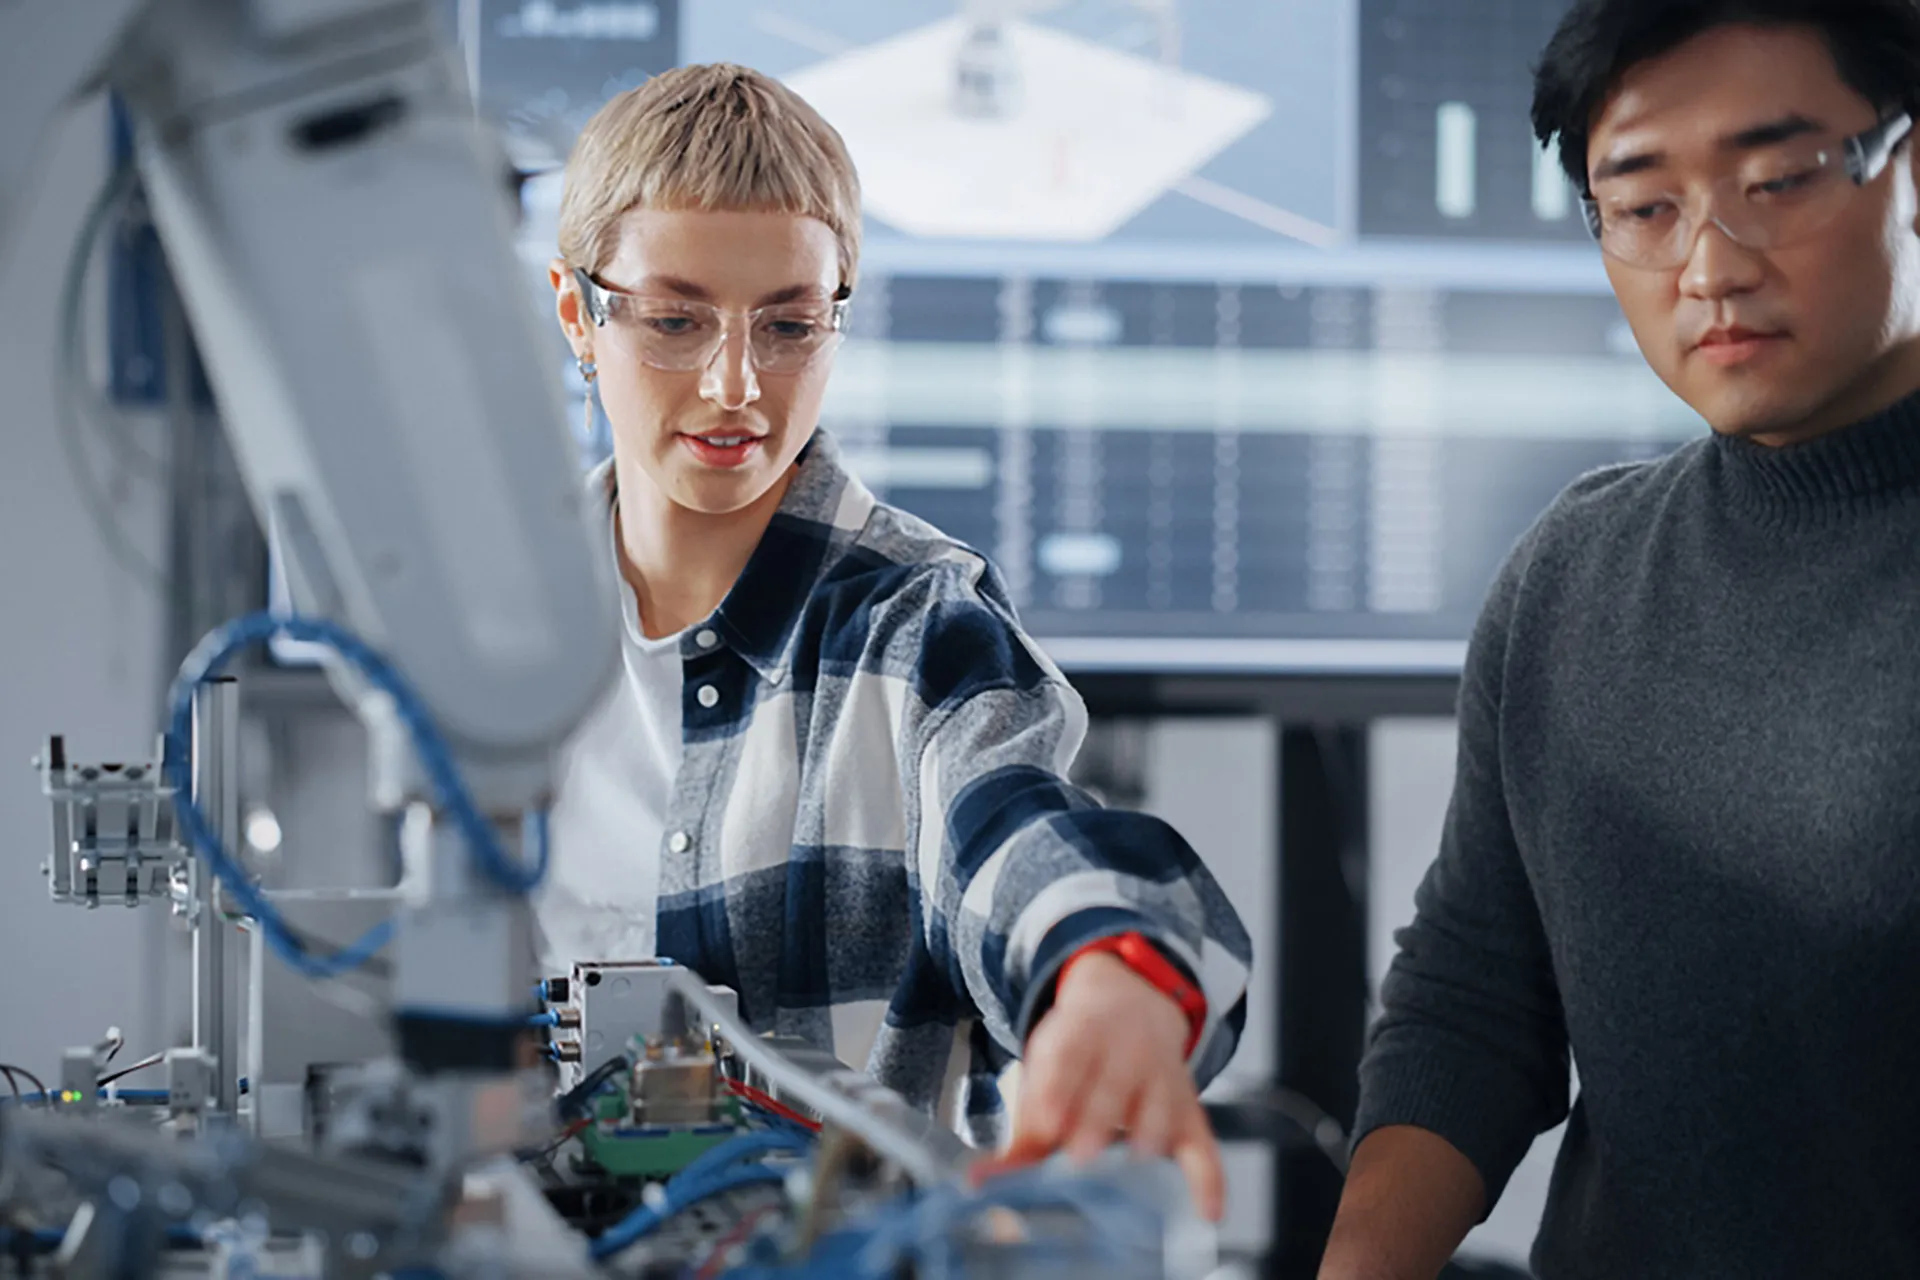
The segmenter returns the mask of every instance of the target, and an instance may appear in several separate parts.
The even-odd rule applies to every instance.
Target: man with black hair
[[[1909,135],[1920,108],[1920,0],[1579,0],[1536,73],[1535,126],[1573,174],[1620,303],[1650,365],[1713,429],[1664,460],[1605,469],[1575,483],[1518,545],[1489,596],[1461,683],[1459,772],[1440,851],[1400,941],[1364,1065],[1352,1169],[1322,1280],[1429,1280],[1494,1201],[1537,1133],[1568,1120],[1533,1263],[1539,1277],[1920,1277],[1920,180]],[[1581,1092],[1568,1107],[1570,1058]]]

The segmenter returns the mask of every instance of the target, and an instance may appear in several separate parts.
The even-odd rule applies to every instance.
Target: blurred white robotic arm
[[[609,679],[618,652],[610,568],[595,552],[559,387],[512,251],[508,170],[475,118],[459,63],[440,45],[426,0],[25,0],[0,10],[0,235],[41,140],[63,107],[102,87],[121,94],[135,122],[139,170],[254,507],[281,543],[298,612],[337,622],[381,651],[411,681],[451,748],[480,811],[507,831],[548,800],[552,754]],[[395,977],[404,1051],[421,1066],[503,1066],[504,1033],[477,1044],[472,1027],[507,1023],[526,1003],[528,909],[474,872],[459,836],[449,829],[433,837],[429,895],[401,928]],[[389,812],[427,798],[379,698],[361,706],[376,743],[375,803]],[[426,1048],[405,1027],[427,1026]]]

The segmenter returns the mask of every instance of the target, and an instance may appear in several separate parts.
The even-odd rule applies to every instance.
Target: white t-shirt
[[[656,911],[664,820],[682,758],[682,662],[679,635],[649,640],[641,633],[637,597],[618,573],[617,524],[609,512],[609,548],[614,557],[622,611],[622,675],[562,749],[549,828],[551,858],[548,873],[533,900],[544,943],[541,959],[547,973],[563,973],[574,960],[627,960],[652,958],[655,949]]]

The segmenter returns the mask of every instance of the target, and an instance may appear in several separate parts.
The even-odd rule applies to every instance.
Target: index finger
[[[1218,1143],[1197,1100],[1175,1136],[1172,1154],[1187,1180],[1197,1211],[1209,1221],[1218,1222],[1223,1218],[1225,1206],[1225,1178]]]
[[[993,1178],[1041,1163],[1053,1153],[1049,1145],[1034,1140],[1017,1138],[1004,1153],[975,1159],[967,1168],[968,1183],[976,1188]]]

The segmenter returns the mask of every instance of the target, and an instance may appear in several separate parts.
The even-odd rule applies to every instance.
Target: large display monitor
[[[608,96],[678,62],[736,60],[784,78],[843,132],[861,172],[868,217],[862,276],[824,417],[875,491],[991,555],[1013,587],[1026,625],[1072,670],[1445,673],[1456,669],[1485,590],[1512,543],[1570,479],[1600,464],[1655,456],[1705,428],[1643,366],[1583,226],[1574,190],[1528,128],[1529,71],[1566,0],[984,0],[601,0],[451,0],[447,9],[484,102],[527,171],[523,247],[539,293],[553,248],[559,165],[577,128]]]

